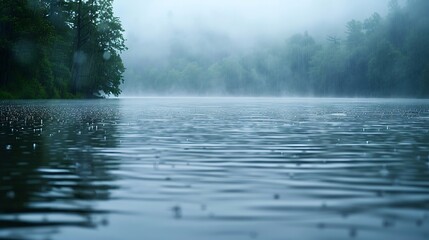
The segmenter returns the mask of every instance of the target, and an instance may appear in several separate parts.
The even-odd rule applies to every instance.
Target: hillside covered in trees
[[[119,87],[123,80],[124,67],[120,55],[126,48],[124,43],[123,32],[120,21],[113,13],[112,0],[0,0],[0,98],[84,98],[98,97],[111,94],[119,95],[121,91]]]
[[[309,33],[296,34],[280,44],[261,44],[251,52],[236,54],[228,50],[227,39],[220,37],[219,44],[214,44],[215,48],[226,48],[215,55],[209,53],[210,46],[200,51],[194,51],[178,39],[171,45],[170,54],[166,62],[158,63],[149,61],[138,63],[140,67],[129,75],[126,88],[128,94],[157,94],[166,95],[170,94],[215,95],[263,95],[286,96],[330,96],[373,97],[429,97],[429,0],[408,0],[403,7],[395,0],[391,0],[389,6],[389,11],[386,17],[376,13],[362,21],[352,20],[346,23],[346,33],[341,36],[327,36],[325,40],[316,41]]]

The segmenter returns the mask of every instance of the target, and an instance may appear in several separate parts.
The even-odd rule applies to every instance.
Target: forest
[[[216,42],[197,51],[179,38],[170,46],[168,58],[160,63],[148,61],[139,62],[133,71],[126,72],[121,55],[127,49],[120,20],[114,13],[113,0],[1,0],[0,5],[0,98],[32,99],[37,98],[89,98],[121,95],[123,89],[132,94],[172,95],[292,96],[361,97],[429,97],[429,9],[429,0],[407,0],[404,5],[395,0],[389,2],[389,10],[386,16],[375,13],[362,21],[353,19],[345,24],[346,33],[339,35],[328,35],[323,39],[314,38],[310,32],[304,31],[277,43],[263,43],[246,52],[235,51],[228,46],[228,38],[206,32],[206,37]],[[127,83],[122,85],[126,77]]]
[[[395,0],[391,0],[386,17],[376,13],[362,21],[352,20],[346,23],[346,32],[341,36],[328,36],[324,39],[315,40],[310,33],[304,31],[287,39],[280,44],[261,44],[252,51],[244,53],[234,53],[227,48],[227,40],[217,36],[218,44],[214,44],[220,54],[210,54],[211,48],[195,52],[178,38],[171,46],[168,60],[161,64],[148,61],[140,63],[138,70],[130,74],[131,93],[135,93],[137,88],[142,94],[181,95],[230,95],[253,96],[306,96],[371,97],[429,97],[429,13],[429,0],[409,0],[402,5]]]
[[[126,49],[123,31],[119,18],[115,17],[112,4],[114,0],[0,0],[0,98],[36,99],[57,98],[94,98],[121,94],[120,85],[123,81],[123,75],[125,68],[120,55]]]

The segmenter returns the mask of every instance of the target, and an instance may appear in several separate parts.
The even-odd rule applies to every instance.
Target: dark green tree
[[[89,97],[113,94],[118,96],[121,91],[119,87],[123,80],[124,67],[120,55],[126,48],[124,43],[123,32],[119,19],[114,16],[112,6],[113,0],[1,0],[0,6],[0,97],[31,98],[52,98]]]
[[[72,68],[73,78],[73,92],[83,94],[86,96],[95,96],[99,95],[101,91],[108,95],[112,94],[116,96],[122,92],[119,87],[123,80],[123,73],[125,69],[120,56],[121,52],[126,51],[125,42],[123,35],[123,29],[118,18],[114,16],[112,4],[114,0],[90,0],[86,1],[78,0],[73,3],[74,14],[75,18],[74,25],[74,52]]]

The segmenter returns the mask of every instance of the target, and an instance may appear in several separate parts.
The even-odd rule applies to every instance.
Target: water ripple
[[[112,238],[139,239],[144,235],[151,239],[167,239],[174,235],[176,239],[281,239],[285,236],[295,236],[294,239],[340,239],[361,237],[367,239],[427,239],[429,235],[429,146],[429,102],[424,100],[300,99],[239,98],[147,98],[96,101],[9,101],[0,103],[0,239],[41,239]]]

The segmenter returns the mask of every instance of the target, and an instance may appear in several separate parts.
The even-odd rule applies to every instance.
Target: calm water
[[[429,101],[420,100],[299,99],[194,98],[146,98],[82,101],[2,101],[0,105],[0,239],[227,239],[429,239]]]

